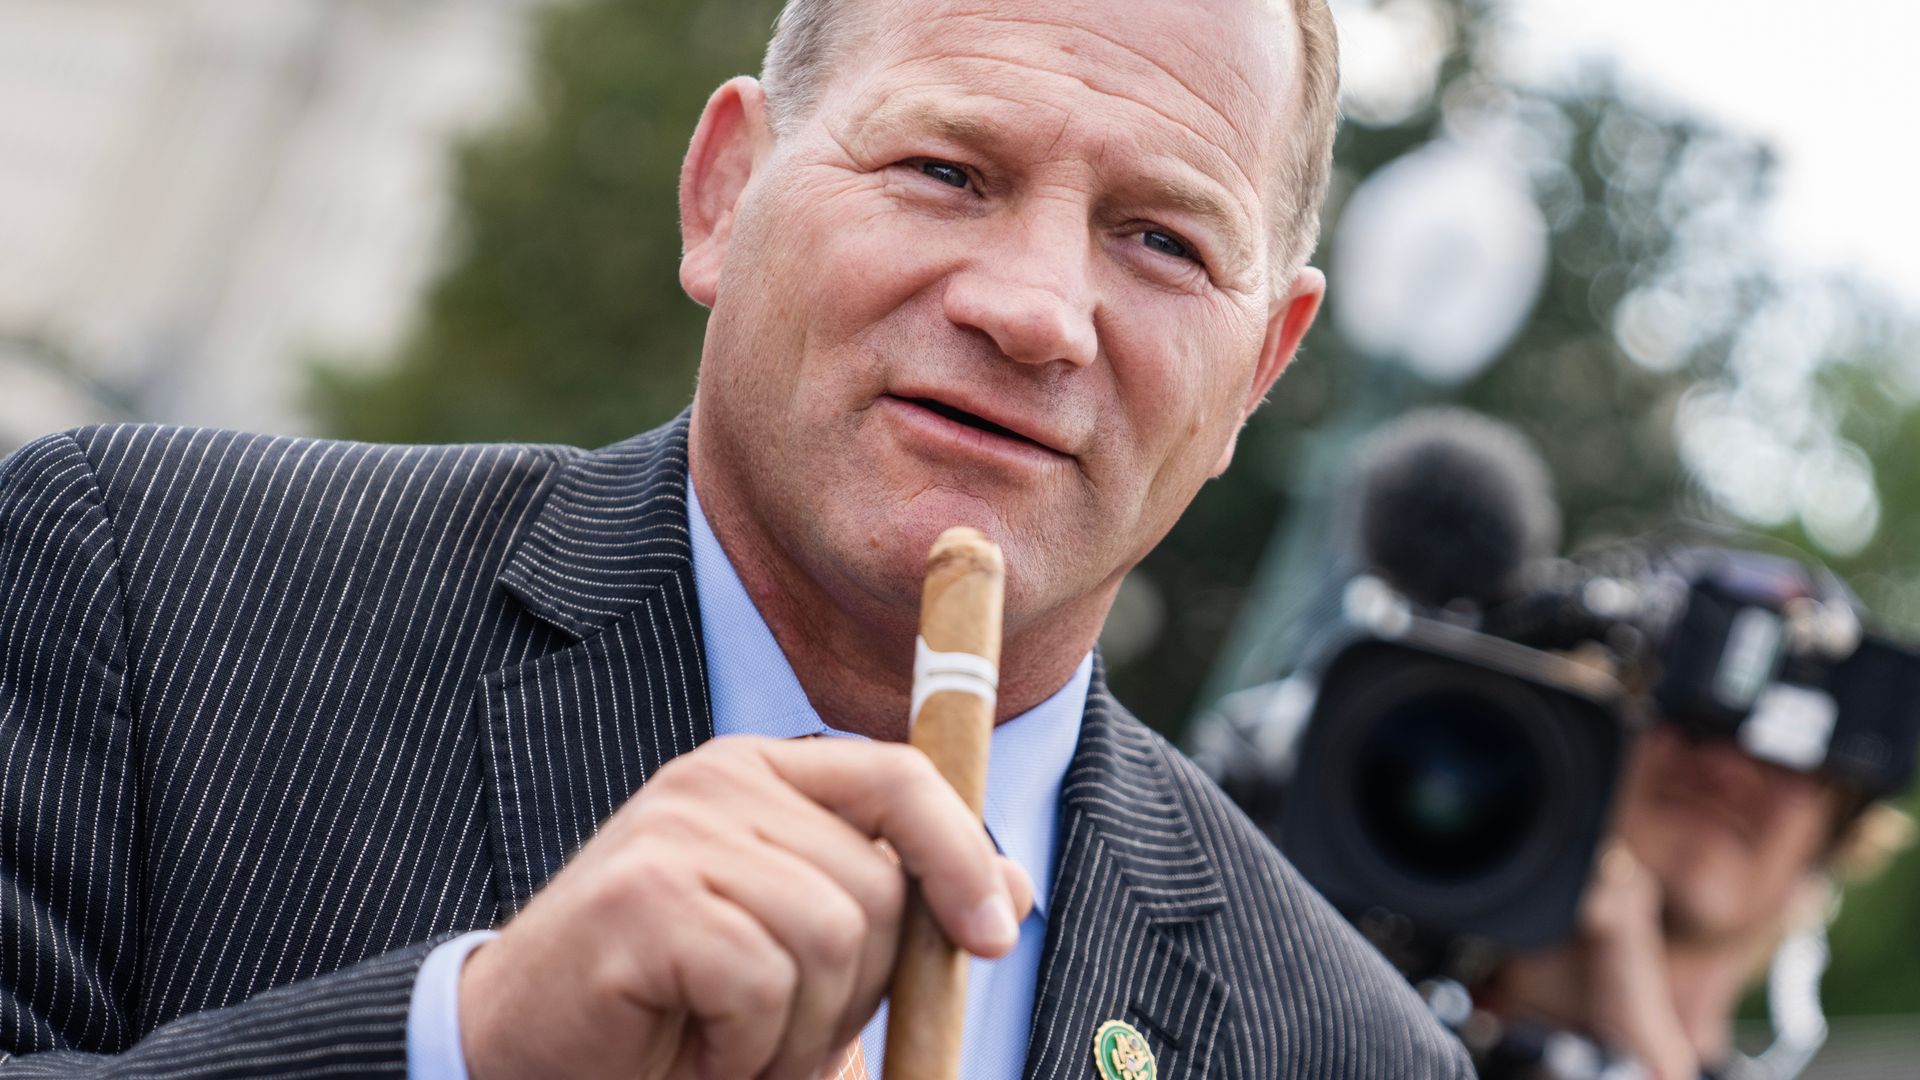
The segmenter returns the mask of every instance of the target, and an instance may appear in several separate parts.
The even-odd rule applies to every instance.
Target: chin
[[[862,515],[864,524],[852,531],[866,538],[870,546],[897,547],[919,565],[938,536],[951,527],[964,526],[976,529],[1003,549],[1011,561],[1025,538],[1009,517],[1008,510],[1000,501],[956,485],[929,484],[915,480],[910,494],[877,496]]]
[[[940,533],[954,526],[968,526],[976,529],[1005,548],[1010,538],[999,511],[988,499],[957,488],[934,487],[917,494],[900,505],[894,519],[896,533],[924,551]]]

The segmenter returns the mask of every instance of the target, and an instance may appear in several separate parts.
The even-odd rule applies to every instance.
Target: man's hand
[[[917,879],[933,913],[955,944],[984,957],[1010,950],[1033,893],[1023,870],[995,853],[981,826],[921,752],[903,745],[828,739],[782,741],[727,737],[674,759],[628,801],[500,934],[470,958],[459,981],[462,1042],[472,1080],[518,1077],[725,1077],[808,1078],[833,1065],[883,999],[894,959],[908,874]],[[899,857],[899,866],[874,841],[884,840]]]

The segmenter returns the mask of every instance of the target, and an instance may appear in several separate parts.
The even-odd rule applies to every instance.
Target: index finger
[[[826,808],[866,835],[886,840],[898,854],[907,872],[917,879],[932,915],[955,944],[981,956],[997,957],[1012,949],[1022,917],[982,824],[921,751],[903,744],[854,742],[847,740],[790,740],[767,743],[762,749],[766,761],[782,779],[804,796]]]

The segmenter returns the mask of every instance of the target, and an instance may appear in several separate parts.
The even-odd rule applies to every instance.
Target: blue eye
[[[1176,258],[1191,260],[1195,258],[1194,252],[1182,241],[1170,234],[1163,231],[1150,229],[1143,232],[1140,236],[1147,247]]]
[[[936,161],[925,161],[919,164],[923,173],[955,188],[966,188],[969,183],[968,175],[962,168],[948,163]]]

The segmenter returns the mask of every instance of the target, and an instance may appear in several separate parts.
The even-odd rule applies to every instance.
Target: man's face
[[[917,603],[922,560],[934,536],[954,523],[979,526],[1007,551],[1009,628],[1093,596],[1103,607],[1121,575],[1162,537],[1208,476],[1224,466],[1239,425],[1279,371],[1318,304],[1318,274],[1277,290],[1269,274],[1272,175],[1282,132],[1294,116],[1297,34],[1285,17],[1243,0],[1172,4],[1151,0],[1068,0],[1049,4],[915,0],[876,7],[881,24],[831,79],[814,113],[761,152],[736,202],[714,293],[695,423],[718,427],[729,479],[793,560],[826,588],[897,608]]]
[[[1678,937],[1711,940],[1741,937],[1771,929],[1788,909],[1796,889],[1823,850],[1837,811],[1838,796],[1833,786],[1817,778],[1758,761],[1725,740],[1692,741],[1668,725],[1656,725],[1638,739],[1622,787],[1619,831],[1631,851],[1653,874],[1662,887],[1668,931]]]

